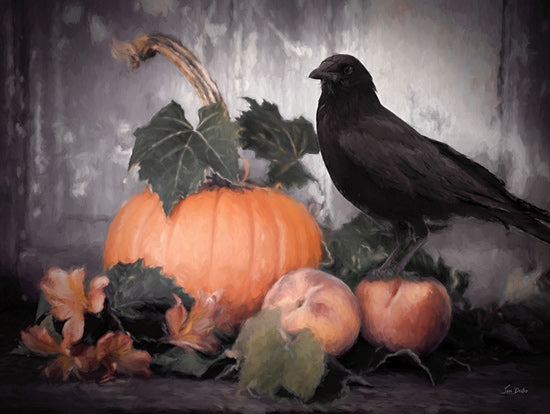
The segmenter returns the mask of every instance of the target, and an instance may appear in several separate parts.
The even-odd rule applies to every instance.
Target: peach
[[[402,349],[410,349],[418,354],[428,354],[437,348],[446,335],[450,326],[452,313],[450,298],[444,286],[438,281],[432,278],[424,278],[410,279],[395,278],[387,280],[370,280],[365,278],[356,287],[355,292],[360,304],[362,320],[361,334],[365,340],[377,347],[382,346],[393,352]]]
[[[325,352],[334,355],[340,355],[350,348],[355,342],[359,334],[361,321],[358,300],[348,286],[341,280],[317,269],[303,268],[288,273],[279,279],[270,289],[264,299],[263,308],[271,307],[280,309],[282,327],[290,333],[295,333],[306,328],[310,329],[316,338],[321,342]]]

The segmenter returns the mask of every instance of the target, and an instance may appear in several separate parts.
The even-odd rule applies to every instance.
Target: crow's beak
[[[333,82],[338,82],[339,78],[339,76],[337,73],[327,70],[322,69],[323,64],[321,66],[312,71],[309,75],[309,78],[322,80],[324,81],[325,80]]]
[[[312,71],[309,75],[309,78],[316,79],[324,79],[325,77],[325,75],[322,70],[319,69],[321,68],[316,68],[316,69]]]

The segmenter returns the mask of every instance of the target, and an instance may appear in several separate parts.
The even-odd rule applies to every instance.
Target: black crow
[[[413,255],[427,238],[429,222],[445,222],[453,215],[470,217],[516,227],[550,244],[550,213],[516,197],[507,191],[503,182],[485,168],[445,144],[424,136],[381,104],[377,96],[372,77],[365,67],[353,56],[338,54],[325,59],[308,77],[321,80],[322,92],[319,100],[316,119],[319,143],[323,159],[332,180],[343,196],[372,218],[386,220],[392,224],[398,246],[378,271],[399,274]]]

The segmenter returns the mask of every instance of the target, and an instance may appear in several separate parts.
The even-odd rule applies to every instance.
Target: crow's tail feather
[[[519,199],[515,199],[514,202],[515,207],[513,211],[504,212],[498,215],[499,219],[506,225],[510,225],[522,230],[543,241],[550,244],[550,213],[523,200]]]

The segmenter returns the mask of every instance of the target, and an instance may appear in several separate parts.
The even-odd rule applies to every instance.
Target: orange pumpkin
[[[145,266],[161,266],[165,274],[172,277],[193,296],[200,291],[211,293],[223,288],[221,303],[228,313],[229,322],[236,324],[259,310],[265,295],[273,283],[288,271],[303,267],[318,267],[322,256],[322,235],[314,218],[305,207],[280,191],[268,188],[253,186],[233,188],[211,186],[178,202],[168,219],[163,210],[158,195],[147,188],[124,204],[110,225],[104,251],[104,267],[110,267],[119,262],[130,263],[143,257]]]

